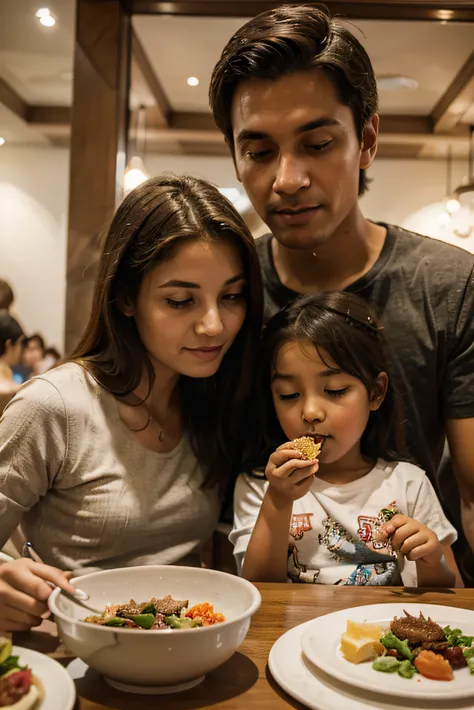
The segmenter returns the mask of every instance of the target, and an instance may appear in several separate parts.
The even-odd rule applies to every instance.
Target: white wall
[[[0,148],[0,277],[10,281],[16,293],[15,309],[27,332],[41,331],[49,344],[62,348],[64,332],[69,155],[67,149],[49,147],[13,146],[6,145]],[[401,224],[425,206],[443,199],[445,193],[446,167],[444,161],[417,161],[379,160],[369,172],[374,179],[369,192],[361,201],[364,214],[369,218]],[[203,177],[222,187],[239,187],[230,158],[218,157],[203,158],[199,157],[148,155],[145,162],[151,175],[169,171],[180,174],[185,172]],[[465,163],[453,165],[454,183],[459,183],[466,171]]]
[[[69,173],[69,153],[67,149],[31,146],[11,146],[5,145],[0,148],[0,278],[5,278],[11,283],[16,296],[14,311],[27,333],[41,332],[49,345],[54,345],[62,351],[64,332],[68,191]]]

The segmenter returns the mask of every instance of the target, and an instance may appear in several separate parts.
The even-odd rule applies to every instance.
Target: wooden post
[[[77,15],[74,69],[74,95],[71,126],[69,220],[68,231],[65,353],[69,354],[81,337],[89,317],[101,239],[122,196],[122,183],[126,160],[128,124],[128,103],[130,76],[131,17],[124,13],[119,0],[77,0]]]

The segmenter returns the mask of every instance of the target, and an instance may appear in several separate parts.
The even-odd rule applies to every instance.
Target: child
[[[240,574],[253,581],[281,582],[287,581],[329,584],[360,585],[451,586],[460,579],[450,546],[458,536],[446,518],[431,484],[423,471],[407,461],[403,451],[402,412],[390,377],[386,341],[367,303],[348,293],[317,294],[298,300],[273,317],[265,330],[262,349],[258,420],[261,433],[254,447],[258,454],[253,459],[250,474],[240,475],[235,489],[234,526],[230,536]],[[304,461],[292,440],[302,436],[315,436],[323,445],[318,460]],[[268,460],[263,474],[254,467]]]

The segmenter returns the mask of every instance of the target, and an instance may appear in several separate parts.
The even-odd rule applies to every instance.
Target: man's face
[[[314,249],[325,242],[340,226],[358,202],[359,169],[368,167],[374,157],[378,119],[373,117],[364,131],[362,147],[355,125],[352,110],[341,103],[334,85],[322,69],[311,69],[290,74],[276,80],[251,79],[238,85],[233,98],[232,115],[236,171],[256,211],[282,245],[297,249]]]

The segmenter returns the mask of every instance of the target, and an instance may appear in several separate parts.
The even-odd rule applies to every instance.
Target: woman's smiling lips
[[[195,348],[185,348],[189,353],[202,360],[207,361],[211,361],[217,358],[220,354],[224,345],[209,347]]]

